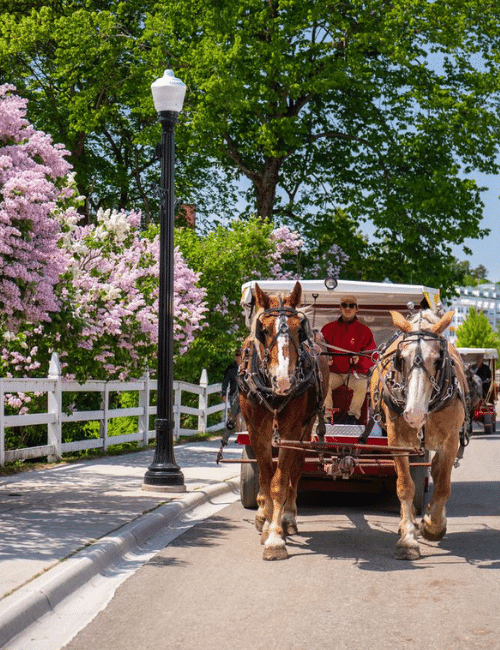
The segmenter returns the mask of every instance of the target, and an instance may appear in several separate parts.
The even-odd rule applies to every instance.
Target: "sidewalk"
[[[175,447],[175,458],[184,476],[186,491],[182,493],[164,493],[141,490],[144,475],[153,458],[154,452],[150,450],[70,464],[0,478],[0,508],[1,526],[0,549],[0,647],[129,549],[157,533],[179,515],[224,492],[238,489],[240,464],[216,464],[215,459],[221,440],[182,444]],[[241,458],[241,447],[231,442],[224,450],[224,458]]]

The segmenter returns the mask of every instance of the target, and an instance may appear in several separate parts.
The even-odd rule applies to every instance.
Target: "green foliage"
[[[429,276],[446,291],[456,279],[446,262],[451,259],[452,244],[464,245],[465,239],[485,236],[480,227],[482,205],[475,181],[459,176],[460,169],[495,172],[498,147],[498,87],[496,47],[500,32],[499,9],[489,5],[487,18],[482,0],[454,4],[405,1],[380,6],[356,0],[334,5],[324,0],[314,2],[236,2],[229,4],[169,0],[162,3],[164,15],[151,17],[146,25],[152,35],[163,29],[171,62],[188,84],[187,118],[179,132],[179,147],[202,151],[220,163],[222,170],[232,170],[252,184],[248,194],[250,212],[295,224],[323,215],[335,215],[335,206],[345,207],[356,228],[369,221],[374,237],[362,275],[370,279],[429,283]],[[318,218],[317,239],[330,227],[329,219]],[[157,50],[158,62],[166,55],[166,47]]]
[[[500,336],[492,328],[486,316],[482,311],[478,312],[474,307],[471,307],[466,320],[457,329],[457,347],[485,348],[496,348],[500,354]]]
[[[205,326],[197,336],[187,354],[176,360],[176,375],[190,382],[198,383],[202,368],[207,368],[209,383],[221,381],[225,367],[233,360],[233,349],[242,344],[247,332],[240,304],[242,284],[251,279],[272,277],[273,260],[272,255],[275,249],[271,239],[272,223],[252,217],[249,221],[234,221],[227,227],[221,226],[204,236],[197,235],[191,228],[177,229],[175,241],[191,269],[201,274],[200,283],[207,291],[206,301],[209,307]]]
[[[183,201],[197,206],[198,227],[207,230],[207,218],[233,213],[242,179],[248,185],[246,214],[257,214],[294,227],[315,222],[304,236],[312,241],[326,239],[341,206],[355,231],[348,276],[382,280],[432,283],[446,290],[462,278],[451,266],[452,247],[483,236],[480,190],[468,176],[472,170],[497,173],[500,5],[482,0],[431,3],[426,0],[401,0],[391,3],[354,0],[333,4],[329,1],[193,0],[123,0],[19,3],[7,1],[0,16],[0,79],[14,83],[31,102],[29,116],[36,127],[49,132],[70,150],[80,192],[87,197],[86,215],[99,208],[141,208],[147,223],[158,211],[157,199],[149,187],[160,175],[152,152],[160,135],[149,85],[168,65],[187,83],[188,92],[177,130],[177,194]],[[358,236],[365,223],[373,235],[369,245]]]

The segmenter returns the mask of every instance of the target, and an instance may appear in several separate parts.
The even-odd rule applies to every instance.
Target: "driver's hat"
[[[340,303],[352,303],[356,304],[356,307],[358,305],[358,301],[356,297],[356,296],[349,294],[345,294],[340,297]]]

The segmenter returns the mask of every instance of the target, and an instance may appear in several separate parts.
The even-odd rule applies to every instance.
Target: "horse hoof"
[[[434,532],[427,527],[423,523],[420,528],[421,535],[428,541],[439,541],[445,536],[446,532],[446,527],[440,531]]]
[[[284,535],[287,536],[297,535],[298,533],[298,528],[296,524],[291,522],[284,522],[283,520],[282,524]]]
[[[257,518],[256,516],[255,520],[255,524],[256,530],[260,533],[262,533],[264,526],[265,522],[265,518]]]
[[[418,545],[414,546],[402,546],[397,545],[394,555],[395,559],[402,560],[415,560],[421,557],[420,549]]]
[[[272,561],[273,560],[283,560],[288,559],[289,556],[285,546],[268,546],[264,548],[263,557],[264,560]]]

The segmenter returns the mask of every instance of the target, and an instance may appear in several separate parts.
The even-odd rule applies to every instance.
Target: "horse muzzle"
[[[282,378],[273,378],[272,385],[273,383],[273,389],[275,394],[280,396],[284,396],[289,394],[293,388],[295,383],[288,378]]]
[[[413,428],[419,430],[425,425],[428,415],[427,411],[422,410],[418,409],[410,409],[406,408],[403,413],[403,416],[406,422]]]

